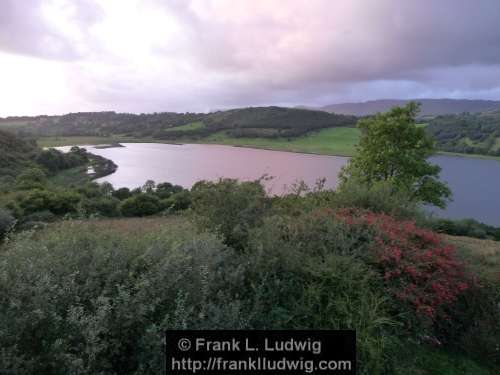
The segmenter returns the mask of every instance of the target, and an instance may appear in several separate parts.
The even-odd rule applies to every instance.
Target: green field
[[[352,156],[355,152],[355,147],[359,138],[360,131],[355,128],[338,127],[325,129],[296,138],[287,139],[281,138],[277,139],[255,138],[230,138],[223,132],[219,132],[198,142],[201,143],[209,143],[229,145],[245,146],[259,148],[297,152],[345,156]]]
[[[337,127],[324,129],[307,135],[295,138],[278,138],[274,139],[268,138],[233,138],[228,136],[225,131],[221,131],[204,138],[196,140],[188,138],[183,138],[178,140],[179,143],[202,143],[241,146],[283,151],[320,154],[329,155],[346,156],[350,156],[354,155],[356,145],[359,139],[360,133],[359,129],[347,127]],[[162,140],[149,137],[145,138],[137,138],[122,136],[98,137],[87,136],[87,137],[78,136],[76,137],[43,137],[38,140],[39,147],[55,147],[69,145],[93,145],[97,144],[146,142],[157,143],[173,143],[169,140]],[[439,152],[439,154],[447,155],[499,160],[500,157],[482,155],[445,152]],[[204,124],[200,123],[192,123],[171,129],[181,129],[188,130],[198,128]],[[420,124],[421,127],[426,124]],[[500,143],[500,139],[496,141]]]
[[[313,153],[331,155],[352,156],[355,151],[355,146],[359,138],[360,131],[355,128],[338,127],[325,129],[301,137],[288,139],[284,138],[275,139],[257,138],[232,138],[226,135],[224,131],[218,132],[206,138],[200,140],[182,139],[181,142],[188,143],[203,143],[244,146],[294,152]],[[125,142],[139,142],[172,143],[171,141],[164,141],[152,138],[134,138],[122,136],[112,136],[110,137],[43,137],[38,140],[38,145],[42,147],[55,147],[67,145],[84,145],[101,144]],[[196,126],[204,125],[200,123],[192,123],[187,125],[192,129]],[[180,127],[171,129],[179,129]]]
[[[167,131],[189,131],[201,129],[205,128],[205,124],[203,122],[199,121],[195,122],[194,122],[187,124],[166,129],[164,130]]]

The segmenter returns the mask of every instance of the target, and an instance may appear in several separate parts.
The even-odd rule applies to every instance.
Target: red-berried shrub
[[[344,209],[336,212],[336,217],[350,226],[364,226],[373,231],[374,241],[368,256],[371,263],[381,272],[386,287],[389,293],[398,303],[398,310],[411,313],[416,318],[415,322],[408,320],[408,325],[415,329],[415,323],[432,324],[438,319],[447,319],[445,309],[456,301],[459,295],[470,287],[465,275],[463,265],[455,258],[455,251],[453,247],[443,242],[439,235],[429,230],[420,228],[412,221],[401,221],[385,214],[353,209]]]

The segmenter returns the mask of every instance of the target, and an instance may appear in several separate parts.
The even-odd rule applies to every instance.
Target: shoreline
[[[205,142],[197,140],[186,140],[183,142],[176,142],[151,139],[121,139],[119,143],[151,143],[177,145],[192,144],[201,144],[225,146],[245,148],[260,150],[286,152],[311,155],[330,156],[349,158],[354,156],[354,152],[349,154],[343,153],[318,152],[310,151],[293,150],[275,147],[239,144],[234,144],[211,142]],[[435,155],[451,156],[487,160],[493,160],[500,161],[500,157],[480,154],[469,154],[444,151],[437,151]],[[61,144],[44,146],[48,148],[53,147],[60,147],[78,145],[83,145],[82,143],[78,144],[78,140],[74,143],[71,142],[70,137],[67,136],[68,140],[67,144]],[[85,142],[89,146],[108,145],[115,142],[100,142],[103,141],[102,139],[95,142]]]

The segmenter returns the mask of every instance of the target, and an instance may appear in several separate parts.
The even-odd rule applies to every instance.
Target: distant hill
[[[465,112],[475,113],[478,112],[487,112],[496,110],[500,110],[500,101],[480,100],[456,99],[410,99],[406,100],[392,99],[384,99],[354,103],[346,103],[334,104],[312,109],[317,109],[333,113],[358,116],[372,115],[378,112],[384,112],[395,106],[401,106],[412,100],[422,103],[420,116],[435,116],[449,114],[459,114]]]
[[[339,115],[317,110],[307,110],[272,106],[243,108],[207,113],[176,113],[170,112],[146,114],[133,114],[109,112],[91,112],[73,113],[60,116],[40,117],[23,117],[0,119],[0,128],[8,129],[22,136],[100,136],[123,135],[134,137],[149,137],[161,139],[174,139],[186,137],[204,137],[221,130],[226,130],[231,136],[238,137],[248,136],[257,137],[292,137],[304,134],[310,131],[324,128],[340,126],[354,126],[357,120],[354,116]]]

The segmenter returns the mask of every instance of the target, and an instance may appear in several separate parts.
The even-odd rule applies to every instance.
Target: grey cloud
[[[386,97],[462,97],[498,99],[500,94],[500,1],[496,0],[274,0],[141,0],[140,6],[163,10],[171,16],[164,22],[175,22],[181,29],[166,43],[152,46],[150,58],[169,66],[154,72],[146,66],[115,56],[99,44],[98,36],[87,35],[88,28],[105,17],[97,1],[69,1],[75,8],[72,23],[84,36],[76,48],[74,41],[61,33],[41,16],[41,5],[50,0],[2,0],[0,4],[0,50],[46,58],[71,60],[74,65],[71,85],[76,95],[81,95],[94,109],[113,109],[125,111],[204,110],[249,105],[282,104],[329,104],[333,102],[375,99]],[[92,60],[92,68],[86,67],[87,60]]]
[[[51,3],[46,0],[1,0],[0,5],[0,51],[33,56],[50,59],[73,60],[81,58],[81,52],[76,48],[75,41],[63,34],[48,20],[43,17],[43,6]],[[101,15],[97,4],[89,0],[66,1],[62,6],[71,7],[73,15],[71,23],[84,33],[92,23],[96,22]]]

